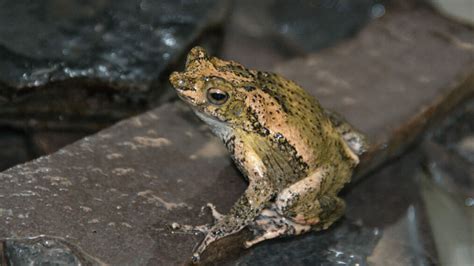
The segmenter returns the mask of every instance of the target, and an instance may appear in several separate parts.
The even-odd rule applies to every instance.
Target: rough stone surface
[[[178,105],[165,105],[157,110],[123,122],[92,137],[87,137],[53,154],[10,169],[0,175],[0,206],[2,221],[0,228],[0,238],[21,238],[40,235],[57,236],[81,248],[85,253],[111,264],[165,264],[183,262],[188,257],[179,255],[186,250],[190,250],[199,236],[172,234],[166,227],[174,221],[191,224],[209,222],[208,216],[200,216],[202,206],[208,201],[215,202],[219,209],[224,210],[229,208],[245,187],[238,171],[234,168],[224,148],[197,120],[192,113]]]
[[[122,122],[93,136],[81,140],[53,154],[10,169],[0,174],[0,239],[22,239],[40,235],[55,236],[81,249],[84,254],[109,264],[182,264],[186,262],[192,249],[203,236],[172,233],[167,226],[173,222],[188,224],[201,224],[212,220],[208,211],[201,212],[201,207],[208,202],[214,202],[220,211],[226,212],[245,189],[245,183],[231,162],[224,148],[194,116],[190,110],[175,102]],[[473,51],[471,45],[474,35],[471,30],[445,20],[425,10],[416,10],[391,14],[369,26],[354,40],[320,54],[279,66],[276,70],[304,85],[327,106],[341,113],[370,136],[375,148],[364,158],[364,162],[380,161],[396,154],[418,136],[430,121],[473,92]],[[328,231],[299,238],[271,241],[249,251],[254,257],[241,257],[248,261],[260,261],[268,255],[265,251],[275,252],[280,241],[288,246],[314,238],[314,252],[320,254],[319,261],[331,261],[335,254],[327,248],[357,243],[357,235],[370,240],[358,252],[360,262],[385,259],[396,262],[414,250],[408,248],[413,244],[413,212],[411,203],[417,196],[406,196],[415,186],[411,183],[394,187],[403,177],[410,180],[410,174],[395,167],[382,180],[377,173],[345,192],[349,205],[347,219]],[[233,255],[241,251],[241,240],[247,236],[245,232],[215,244],[204,258],[207,262],[231,260]],[[305,257],[289,251],[292,261],[302,264]],[[428,264],[436,260],[435,253],[428,249],[427,258],[423,257]],[[429,226],[421,227],[423,239],[429,239]],[[372,234],[380,227],[385,230],[380,239]],[[316,240],[320,237],[334,243],[322,242],[319,247]],[[370,166],[365,162],[360,169],[366,169]],[[351,232],[339,237],[346,229]],[[392,242],[392,237],[402,242]]]

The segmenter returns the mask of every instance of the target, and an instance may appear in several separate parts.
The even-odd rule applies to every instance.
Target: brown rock
[[[435,118],[451,109],[464,99],[474,95],[474,32],[468,28],[455,23],[424,9],[391,13],[370,25],[351,41],[304,58],[295,60],[276,66],[275,71],[297,82],[319,99],[323,106],[343,114],[348,121],[367,134],[373,145],[372,151],[366,156],[371,157],[378,156],[374,160],[365,160],[372,165],[362,167],[365,172],[390,157],[397,155],[413,142]]]

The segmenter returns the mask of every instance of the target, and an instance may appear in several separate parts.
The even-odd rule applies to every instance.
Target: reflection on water
[[[360,183],[353,186],[345,195],[348,206],[346,216],[352,219],[360,221],[365,225],[378,227],[383,232],[372,253],[368,256],[367,261],[370,265],[432,265],[438,262],[436,251],[433,245],[432,236],[426,212],[420,193],[416,177],[421,171],[420,165],[422,157],[420,151],[413,151],[382,169],[368,176]]]
[[[474,260],[474,207],[472,203],[474,198],[474,100],[470,100],[468,103],[458,109],[445,121],[441,125],[423,145],[426,156],[425,171],[419,178],[424,202],[432,229],[440,263],[444,265],[470,265]]]
[[[466,206],[464,200],[458,195],[452,194],[448,192],[434,182],[429,175],[421,175],[420,177],[423,197],[433,234],[441,265],[468,265],[474,261],[474,237],[473,233],[474,209],[472,206]]]

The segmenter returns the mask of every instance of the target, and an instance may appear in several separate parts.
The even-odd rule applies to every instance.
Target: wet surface
[[[82,254],[81,251],[59,239],[44,237],[34,237],[36,238],[24,239],[14,239],[8,240],[3,243],[3,249],[0,248],[0,252],[4,251],[3,254],[8,260],[9,265],[99,265],[100,261],[95,260]]]
[[[422,146],[426,157],[425,162],[427,171],[432,178],[432,182],[443,188],[447,192],[457,195],[462,201],[467,203],[474,198],[474,119],[474,100],[471,99],[466,103],[460,106],[454,111],[452,115],[442,121],[436,129],[431,130],[428,138],[424,141]]]
[[[465,161],[474,164],[474,101],[473,99],[456,110],[455,113],[443,122],[439,128],[433,132],[432,140],[446,147],[451,152],[455,153]]]
[[[423,171],[421,164],[423,157],[419,150],[413,150],[391,163],[382,169],[366,177],[355,186],[343,192],[343,196],[348,204],[346,217],[356,221],[368,227],[379,228],[381,236],[372,252],[367,258],[368,265],[438,265],[439,261],[437,251],[434,245],[432,229],[427,216],[425,202],[422,195],[419,178]]]
[[[130,89],[149,90],[151,82],[159,76],[167,68],[168,64],[182,55],[184,49],[210,24],[217,23],[223,16],[225,1],[150,1],[146,0],[132,1],[78,1],[74,0],[62,1],[49,0],[44,2],[32,1],[1,1],[0,17],[3,21],[0,25],[0,38],[2,61],[0,65],[0,79],[6,86],[17,89],[36,87],[55,81],[76,78],[95,79]]]
[[[200,43],[214,49],[219,38],[218,29],[222,23],[227,10],[228,1],[207,0],[203,1],[153,1],[145,0],[119,1],[103,0],[99,1],[57,0],[37,1],[0,1],[0,80],[0,146],[7,148],[0,151],[0,158],[9,157],[0,166],[1,170],[27,160],[20,154],[15,157],[16,146],[5,140],[13,130],[27,133],[14,136],[29,144],[32,150],[23,149],[29,159],[55,151],[65,145],[110,125],[119,120],[142,112],[159,103],[169,100],[174,94],[167,86],[167,76],[171,68],[179,63],[192,44]],[[42,144],[38,145],[37,139],[43,139]],[[55,140],[59,135],[60,141]]]
[[[373,251],[375,246],[379,241],[382,232],[377,228],[372,228],[351,223],[350,221],[343,219],[327,231],[315,233],[311,233],[301,236],[296,239],[282,239],[270,241],[258,245],[244,253],[239,259],[227,263],[226,265],[330,265],[344,264],[353,265],[368,265],[367,258]]]
[[[452,115],[443,120],[437,128],[433,130],[422,146],[424,155],[424,174],[421,179],[423,197],[426,203],[427,211],[434,234],[434,242],[439,253],[441,265],[469,265],[474,259],[472,251],[474,247],[474,234],[473,230],[474,210],[474,162],[472,161],[473,149],[472,141],[474,134],[474,100],[471,100],[456,109]]]
[[[169,228],[170,223],[201,224],[212,221],[209,213],[200,209],[208,202],[216,203],[218,211],[226,213],[247,186],[239,173],[234,167],[223,146],[189,110],[179,102],[167,104],[144,114],[123,121],[114,126],[66,147],[53,154],[10,169],[0,174],[0,239],[23,239],[42,235],[59,237],[67,243],[72,257],[88,256],[109,264],[130,264],[173,265],[186,263],[193,247],[203,236],[172,232]],[[361,170],[368,169],[400,153],[417,139],[434,118],[448,111],[463,98],[473,94],[473,52],[464,45],[474,39],[474,34],[471,30],[448,21],[426,10],[392,13],[371,24],[354,39],[318,54],[280,64],[275,70],[295,80],[320,99],[323,105],[341,113],[371,138],[374,148],[361,165]],[[388,262],[397,265],[438,263],[438,254],[433,246],[432,225],[427,222],[426,201],[420,196],[418,178],[423,171],[419,167],[419,153],[414,153],[357,182],[343,193],[348,205],[346,217],[329,230],[290,239],[270,241],[247,251],[242,250],[241,244],[246,232],[209,250],[206,263],[221,261],[230,264],[249,264],[279,258],[281,262],[292,262],[297,265],[309,262],[377,264]],[[412,46],[415,42],[420,45],[419,49]]]

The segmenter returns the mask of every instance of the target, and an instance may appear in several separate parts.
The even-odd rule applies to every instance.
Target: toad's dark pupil
[[[219,93],[213,92],[215,93],[211,93],[211,97],[215,100],[219,102],[225,100],[227,96],[225,95],[227,94]]]
[[[229,96],[227,93],[217,88],[210,88],[207,92],[207,97],[210,103],[217,105],[221,105],[225,103],[228,100]]]

